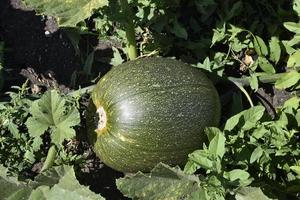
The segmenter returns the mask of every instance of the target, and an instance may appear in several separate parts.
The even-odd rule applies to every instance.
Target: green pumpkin
[[[92,101],[89,106],[88,115],[88,133],[95,152],[105,164],[118,171],[126,172],[147,171],[151,170],[157,163],[161,162],[171,165],[180,165],[186,163],[188,154],[201,147],[206,138],[203,132],[205,127],[218,125],[220,114],[220,106],[219,97],[215,88],[209,79],[199,70],[177,60],[164,58],[142,58],[122,64],[111,69],[97,84],[92,93]]]

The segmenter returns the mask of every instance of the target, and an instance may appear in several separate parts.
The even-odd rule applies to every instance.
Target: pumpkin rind
[[[89,137],[93,144],[94,150],[105,164],[119,171],[125,172],[148,171],[154,167],[157,163],[162,162],[171,165],[179,165],[185,162],[189,153],[200,147],[204,140],[203,129],[207,126],[214,126],[218,124],[220,116],[220,106],[219,97],[215,88],[209,79],[199,70],[181,62],[176,60],[164,58],[144,58],[124,63],[115,67],[108,72],[97,84],[92,93],[92,102],[89,106],[88,126]],[[97,128],[99,117],[95,110],[102,107],[105,112],[105,127]]]

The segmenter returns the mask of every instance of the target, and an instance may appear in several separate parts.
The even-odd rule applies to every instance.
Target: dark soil
[[[19,74],[20,70],[23,68],[31,67],[38,73],[49,71],[53,71],[57,80],[62,84],[68,85],[70,82],[70,76],[75,70],[79,70],[81,63],[78,56],[76,58],[74,48],[64,33],[59,31],[46,37],[44,28],[45,26],[43,18],[35,16],[35,12],[31,11],[25,11],[12,8],[8,0],[1,0],[1,18],[0,27],[1,33],[0,37],[5,43],[4,65],[7,76],[5,82],[6,87],[23,82],[24,78],[22,79]]]
[[[102,67],[93,69],[93,75],[84,74],[83,69],[84,62],[82,56],[78,55],[64,30],[54,30],[52,34],[45,34],[45,28],[47,21],[42,16],[36,16],[34,11],[23,10],[18,0],[0,0],[0,41],[4,41],[5,47],[3,62],[4,68],[4,86],[0,94],[3,97],[5,91],[9,90],[11,86],[17,85],[21,86],[28,77],[32,83],[34,78],[39,79],[51,74],[51,79],[60,86],[62,85],[69,90],[80,85],[85,86],[91,84],[90,80],[96,77],[100,74],[102,75],[109,70],[110,66],[104,63],[95,61],[94,64]],[[77,176],[80,183],[89,186],[92,191],[99,193],[107,199],[111,199],[116,200],[121,199],[125,199],[117,189],[115,183],[115,179],[124,175],[102,164],[100,160],[94,155],[86,141],[80,141],[81,146],[80,151],[89,149],[91,152],[87,160],[87,164],[84,169],[77,169]],[[85,36],[84,42],[94,45],[98,42],[95,36]],[[33,72],[25,77],[19,73],[24,70],[28,73]],[[76,73],[76,85],[70,78]],[[98,51],[98,57],[104,54]],[[16,7],[21,9],[15,9]]]

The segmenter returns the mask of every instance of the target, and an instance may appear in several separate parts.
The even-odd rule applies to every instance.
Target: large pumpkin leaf
[[[33,102],[30,108],[30,112],[32,115],[26,122],[27,127],[29,132],[32,137],[40,139],[40,137],[44,132],[50,128],[51,134],[51,139],[54,144],[58,145],[62,143],[64,139],[67,139],[75,136],[75,130],[71,127],[78,125],[80,122],[80,116],[78,111],[75,106],[68,106],[65,98],[59,95],[55,89],[51,91],[47,91],[40,99]]]
[[[134,175],[128,175],[123,178],[116,180],[118,189],[126,196],[135,199],[144,199],[150,200],[152,199],[159,200],[170,199],[168,200],[187,199],[192,199],[197,196],[205,197],[206,195],[205,191],[201,188],[199,178],[193,175],[188,175],[186,174],[178,168],[173,168],[168,166],[164,164],[158,164],[151,172],[150,174],[146,174],[139,172]]]
[[[38,176],[35,181],[30,181],[27,183],[23,182],[19,182],[16,178],[11,178],[6,176],[6,169],[0,165],[0,194],[1,198],[5,199],[16,200],[33,200],[37,199],[42,200],[53,200],[62,198],[66,200],[103,200],[104,198],[99,195],[94,193],[84,186],[80,185],[75,176],[75,173],[72,167],[68,166],[61,166],[53,168]]]
[[[236,196],[235,195],[236,200],[254,200],[252,199],[259,200],[272,200],[266,196],[262,191],[260,188],[256,187],[242,187],[237,191]]]
[[[80,22],[86,19],[92,15],[94,10],[102,7],[108,5],[108,0],[22,0],[28,7],[32,8],[39,14],[55,17],[57,21],[59,26],[66,27],[74,27]]]
[[[0,194],[1,198],[6,199],[11,199],[13,200],[22,199],[23,196],[25,200],[29,196],[32,189],[31,188],[27,188],[25,184],[17,181],[17,179],[13,177],[6,177],[7,169],[1,165],[0,166]]]

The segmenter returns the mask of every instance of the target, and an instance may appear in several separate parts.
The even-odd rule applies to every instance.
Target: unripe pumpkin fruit
[[[189,65],[177,60],[165,58],[143,58],[132,61],[129,61],[113,68],[105,75],[100,80],[96,85],[91,96],[92,100],[89,105],[87,121],[88,125],[88,135],[96,154],[105,164],[118,171],[125,172],[148,171],[161,161],[172,166],[185,164],[188,154],[200,148],[206,137],[203,132],[204,128],[208,126],[217,126],[220,116],[220,103],[218,94],[214,86],[208,78],[198,69],[194,68]]]

